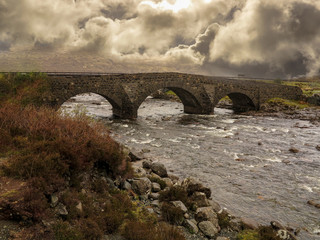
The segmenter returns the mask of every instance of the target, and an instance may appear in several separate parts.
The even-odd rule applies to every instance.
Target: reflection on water
[[[310,236],[301,235],[301,239],[317,239],[316,233],[320,231],[320,213],[318,209],[307,204],[307,200],[319,200],[320,192],[320,152],[315,148],[319,143],[320,127],[305,121],[265,117],[256,117],[233,115],[231,110],[215,109],[215,115],[206,116],[202,115],[187,115],[183,113],[183,106],[179,103],[159,100],[147,99],[139,109],[139,117],[136,121],[118,120],[106,121],[107,125],[112,129],[114,138],[136,151],[146,152],[145,156],[164,163],[172,173],[184,177],[193,176],[212,188],[212,198],[236,215],[253,218],[262,223],[267,223],[274,219],[294,227],[299,226],[307,229],[314,234]],[[90,113],[103,117],[111,116],[111,107],[102,99],[96,97],[85,106]],[[77,103],[86,101],[88,97],[84,96],[76,98]],[[299,149],[298,153],[294,154],[288,150],[292,147]],[[71,108],[76,103],[68,103],[64,106]]]

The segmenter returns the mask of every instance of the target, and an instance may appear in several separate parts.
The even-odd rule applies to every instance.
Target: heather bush
[[[125,226],[122,232],[122,234],[125,238],[127,240],[185,240],[185,238],[181,232],[175,227],[163,222],[157,224],[153,224],[146,222],[133,221],[129,221]]]
[[[31,106],[22,109],[19,105],[12,104],[8,104],[0,108],[0,127],[1,135],[6,137],[0,137],[1,145],[0,153],[6,155],[9,159],[5,165],[1,166],[3,172],[9,176],[19,177],[26,180],[34,178],[38,178],[45,182],[41,186],[45,188],[45,193],[49,194],[60,189],[65,182],[65,178],[75,175],[92,168],[97,165],[105,170],[108,174],[113,176],[126,174],[127,168],[121,165],[126,164],[120,145],[110,138],[107,132],[103,133],[98,125],[91,124],[85,119],[74,119],[67,117],[61,117],[53,110],[43,108],[37,109]]]
[[[41,73],[9,73],[5,74],[1,74],[0,81],[0,102],[6,102],[17,103],[23,106],[32,105],[37,106],[41,106],[43,103],[43,99],[46,97],[49,90],[49,86],[48,81],[45,74]]]

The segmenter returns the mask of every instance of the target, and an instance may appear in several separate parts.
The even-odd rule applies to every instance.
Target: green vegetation
[[[246,229],[240,232],[237,236],[237,240],[281,240],[279,236],[277,236],[277,232],[271,227],[264,226],[260,227],[256,230]]]
[[[302,89],[304,94],[307,96],[311,96],[315,94],[320,94],[320,80],[310,80],[308,81],[283,81],[284,86],[285,85],[292,86],[296,86]]]
[[[3,102],[8,102],[20,104],[22,106],[32,105],[36,106],[40,106],[43,104],[43,100],[47,93],[49,89],[48,81],[45,74],[39,73],[0,73],[0,102],[5,103]]]
[[[311,104],[306,103],[302,101],[290,100],[279,98],[273,98],[268,101],[268,103],[272,104],[276,104],[281,106],[285,106],[298,109],[303,109],[311,106],[309,105]]]

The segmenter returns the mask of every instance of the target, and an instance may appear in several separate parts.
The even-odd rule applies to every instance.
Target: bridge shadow
[[[82,93],[84,94],[79,94],[74,96],[70,98],[61,105],[60,110],[64,116],[65,114],[73,116],[79,114],[85,114],[89,116],[103,118],[113,118],[113,115],[112,106],[108,100],[102,96],[98,94],[92,93]]]
[[[254,103],[251,98],[246,95],[242,93],[236,92],[234,92],[226,95],[220,99],[218,103],[215,106],[214,110],[215,114],[229,114],[247,112],[247,111],[256,110],[256,107]]]

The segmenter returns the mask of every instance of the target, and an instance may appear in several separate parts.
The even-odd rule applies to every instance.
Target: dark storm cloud
[[[294,76],[304,74],[319,74],[320,62],[318,58],[320,51],[320,29],[318,25],[320,21],[320,2],[316,0],[171,0],[58,0],[0,0],[0,53],[6,51],[10,59],[24,51],[28,52],[27,56],[43,61],[40,56],[63,53],[67,56],[86,54],[86,62],[88,57],[105,59],[106,63],[112,62],[130,66],[129,71],[134,71],[133,65],[155,65],[155,69],[160,66],[165,70],[174,66],[177,71],[193,71],[198,73],[226,75],[241,73],[258,76]],[[86,65],[79,60],[79,64]]]

